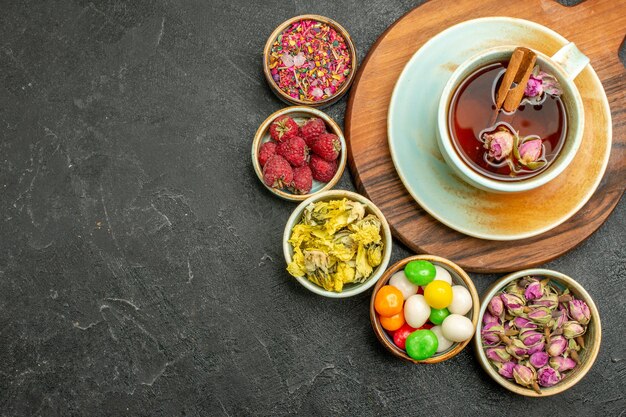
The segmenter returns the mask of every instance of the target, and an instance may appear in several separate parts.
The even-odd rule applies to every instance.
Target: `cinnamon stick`
[[[500,86],[496,95],[496,113],[502,108],[507,112],[511,112],[517,109],[523,97],[525,88],[536,61],[536,54],[530,49],[523,47],[519,47],[514,50]]]

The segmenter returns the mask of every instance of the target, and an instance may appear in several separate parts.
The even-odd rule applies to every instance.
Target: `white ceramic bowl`
[[[319,295],[331,298],[343,298],[350,297],[365,292],[375,284],[385,272],[391,256],[392,242],[392,235],[388,224],[382,212],[368,199],[354,192],[343,190],[331,190],[329,191],[321,192],[309,198],[298,205],[289,218],[285,227],[283,238],[283,250],[286,263],[289,264],[292,260],[293,252],[293,248],[289,241],[293,228],[301,219],[303,211],[309,204],[321,201],[325,201],[341,199],[345,198],[362,203],[366,206],[366,213],[373,214],[379,218],[381,222],[381,231],[384,244],[382,261],[380,265],[375,268],[371,276],[364,282],[357,284],[346,284],[342,292],[338,292],[328,291],[312,282],[305,277],[296,277],[295,279],[302,285],[309,290]]]
[[[599,352],[601,341],[601,322],[599,312],[592,298],[582,286],[572,278],[562,273],[553,270],[543,269],[528,269],[513,273],[501,278],[492,284],[485,292],[482,297],[474,340],[475,352],[482,367],[497,383],[508,390],[521,395],[532,397],[544,397],[559,394],[577,384],[587,373],[593,365]],[[585,301],[591,312],[591,320],[587,327],[587,331],[584,336],[586,346],[580,353],[581,364],[567,373],[565,378],[554,386],[546,388],[541,388],[541,394],[537,393],[532,389],[523,387],[501,376],[487,358],[482,342],[482,334],[483,317],[488,306],[489,301],[509,283],[526,276],[539,276],[548,278],[557,284],[569,289],[577,298]]]
[[[515,181],[501,181],[484,176],[467,165],[457,152],[449,131],[449,110],[452,98],[459,85],[476,70],[491,63],[509,59],[516,46],[505,46],[493,48],[473,56],[458,67],[451,76],[442,93],[438,108],[437,121],[437,137],[439,148],[446,162],[459,177],[474,187],[492,192],[507,193],[527,191],[542,186],[555,178],[564,171],[574,158],[581,144],[584,127],[584,111],[582,99],[573,80],[588,63],[589,59],[580,52],[573,43],[568,43],[551,58],[538,51],[534,51],[537,55],[537,62],[541,68],[556,76],[563,89],[562,99],[566,108],[567,130],[563,146],[559,153],[544,171],[532,177]]]
[[[302,201],[320,192],[333,188],[340,179],[346,166],[347,156],[347,149],[345,139],[342,131],[338,124],[324,112],[315,108],[304,106],[293,106],[281,109],[268,116],[262,124],[258,128],[252,143],[251,158],[254,169],[257,176],[266,189],[278,196],[286,200],[295,201]],[[341,146],[341,152],[337,161],[338,164],[336,173],[330,181],[325,183],[313,179],[312,188],[308,194],[296,194],[286,189],[280,189],[267,186],[263,180],[263,169],[258,160],[259,151],[261,146],[266,142],[272,141],[268,130],[271,124],[277,117],[287,115],[294,119],[301,126],[307,119],[315,117],[322,119],[325,123],[329,133],[334,133],[339,139]]]

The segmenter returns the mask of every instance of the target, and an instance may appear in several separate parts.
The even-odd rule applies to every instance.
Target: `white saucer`
[[[549,183],[532,191],[507,195],[490,193],[476,189],[457,177],[443,160],[436,142],[436,120],[439,97],[452,72],[463,62],[484,49],[506,45],[526,46],[551,56],[569,41],[548,28],[526,20],[504,17],[492,17],[467,21],[449,28],[426,42],[407,63],[396,84],[390,103],[388,115],[388,138],[391,155],[398,174],[408,191],[421,207],[436,219],[455,230],[474,237],[493,240],[517,240],[539,235],[561,224],[581,209],[595,191],[606,169],[611,146],[611,118],[607,99],[601,83],[592,67],[588,65],[578,77],[576,83],[584,102],[586,119],[592,116],[591,110],[602,112],[606,122],[592,132],[585,128],[583,143],[575,159],[561,175]],[[596,160],[584,156],[583,151],[589,156],[591,149]],[[587,173],[582,180],[580,171]]]

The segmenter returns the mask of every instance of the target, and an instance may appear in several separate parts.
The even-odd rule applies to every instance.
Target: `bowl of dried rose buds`
[[[261,124],[256,133],[252,145],[252,160],[254,169],[258,177],[268,190],[285,200],[302,201],[320,192],[331,189],[339,180],[345,168],[347,157],[345,138],[338,124],[325,113],[312,107],[300,106],[292,106],[280,110],[272,114]]]
[[[529,269],[508,275],[495,282],[484,294],[479,312],[479,320],[474,339],[476,352],[482,367],[498,384],[515,393],[531,397],[542,397],[558,394],[570,388],[580,381],[591,368],[598,354],[601,341],[601,325],[599,313],[591,297],[583,287],[573,279],[561,273],[545,269]]]

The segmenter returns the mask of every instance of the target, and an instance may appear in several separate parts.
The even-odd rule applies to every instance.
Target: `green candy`
[[[423,260],[415,260],[408,263],[405,267],[404,272],[408,280],[412,283],[419,286],[424,286],[428,284],[433,281],[436,275],[436,270],[433,264],[427,261]]]
[[[409,335],[406,340],[406,351],[409,356],[410,357],[415,360],[424,360],[434,355],[438,347],[438,339],[433,331],[424,329],[422,330],[417,330]]]
[[[447,308],[439,309],[437,309],[431,308],[431,312],[429,318],[430,322],[436,325],[441,325],[445,318],[451,314]]]

